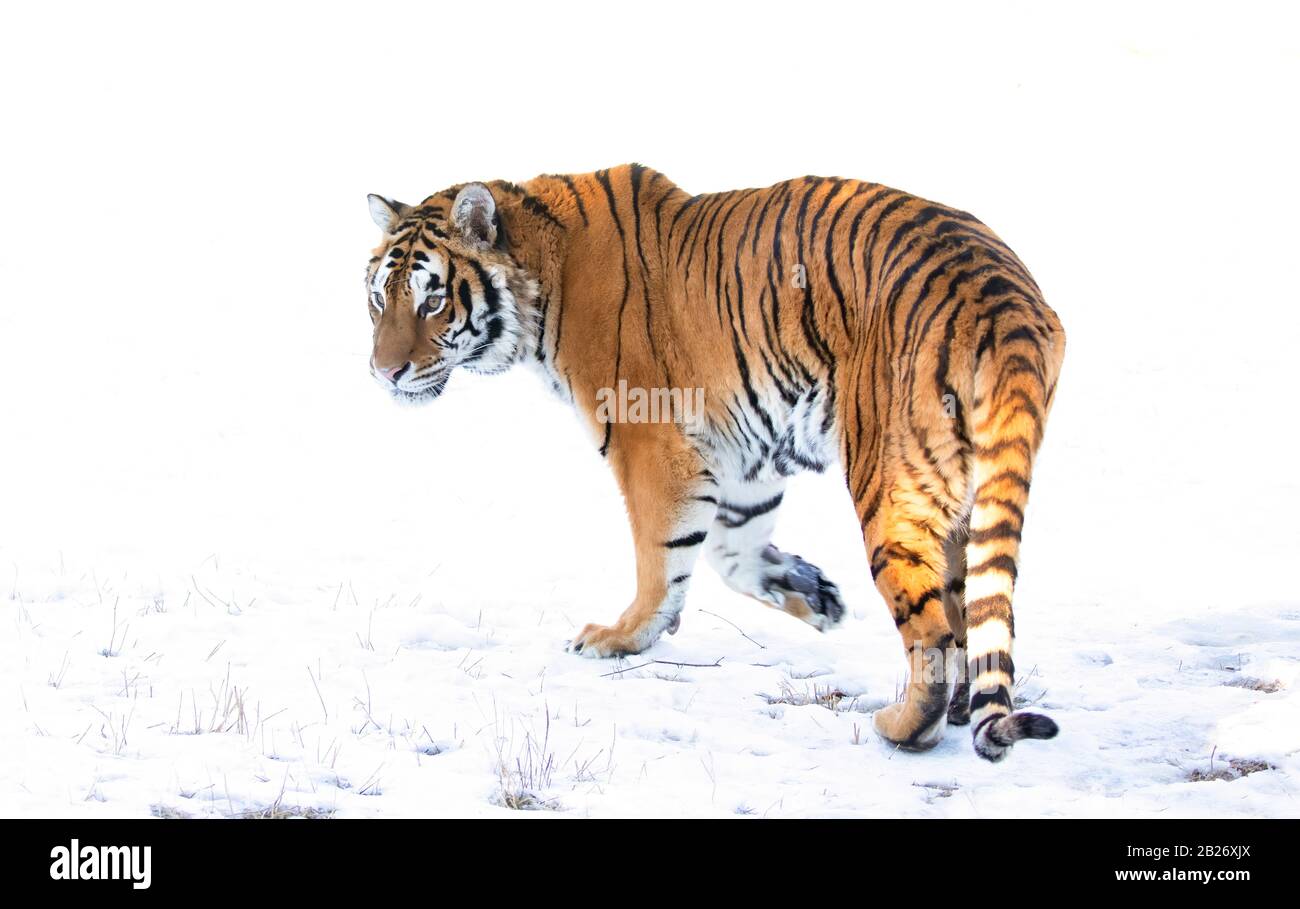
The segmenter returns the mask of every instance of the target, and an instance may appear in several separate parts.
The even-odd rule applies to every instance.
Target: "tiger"
[[[808,176],[760,188],[692,195],[652,168],[633,163],[584,174],[540,176],[521,185],[502,180],[454,185],[413,206],[370,194],[368,210],[384,236],[367,264],[366,296],[373,329],[372,375],[396,402],[419,405],[438,398],[456,368],[490,375],[524,363],[575,411],[621,487],[635,548],[636,597],[612,625],[586,624],[565,646],[585,658],[641,653],[665,633],[677,633],[691,576],[701,553],[731,589],[825,631],[842,622],[846,607],[839,588],[815,565],[771,542],[787,479],[800,471],[842,470],[862,532],[872,578],[900,633],[909,672],[901,697],[872,713],[874,733],[898,748],[921,751],[938,744],[948,725],[970,725],[974,750],[988,761],[1000,761],[1018,740],[1052,738],[1058,725],[1044,714],[1015,710],[1012,599],[1030,481],[1064,356],[1064,328],[1024,265],[1000,238],[972,215],[873,182]],[[606,405],[613,389],[703,389],[702,405],[691,419],[615,419]]]

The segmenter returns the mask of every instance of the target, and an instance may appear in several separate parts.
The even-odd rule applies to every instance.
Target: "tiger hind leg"
[[[706,559],[729,587],[764,604],[781,610],[823,631],[838,624],[846,612],[838,587],[816,566],[795,555],[781,551],[770,542],[784,490],[784,481],[765,483],[728,484],[719,490],[717,515],[706,539],[704,550]]]
[[[884,484],[879,500],[859,503],[859,513],[866,523],[864,534],[871,570],[878,590],[889,607],[909,659],[909,677],[900,702],[882,708],[873,715],[873,727],[882,738],[907,750],[926,750],[942,739],[957,674],[957,643],[943,601],[945,566],[946,513],[930,507],[915,480],[904,470],[899,478]]]
[[[964,594],[966,571],[965,550],[967,534],[963,527],[954,533],[944,544],[946,566],[944,587],[942,597],[945,613],[954,637],[954,646],[958,675],[948,709],[947,720],[950,726],[966,726],[970,720],[969,692],[970,686],[969,676],[964,670],[966,662],[966,622]]]

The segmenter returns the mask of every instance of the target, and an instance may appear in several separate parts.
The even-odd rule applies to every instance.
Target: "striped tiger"
[[[419,404],[438,397],[456,367],[490,374],[524,362],[578,412],[625,496],[636,552],[636,598],[613,625],[586,624],[567,645],[572,652],[598,658],[638,653],[678,627],[689,580],[701,552],[731,588],[825,631],[846,612],[838,587],[813,564],[772,544],[771,537],[788,476],[839,464],[854,501],[875,583],[897,625],[911,667],[903,698],[873,714],[875,732],[902,748],[921,750],[935,745],[948,725],[971,724],[975,751],[997,761],[1021,738],[1051,738],[1058,726],[1044,715],[1013,711],[1012,596],[1031,469],[1053,398],[1066,344],[1062,326],[1019,259],[990,229],[968,214],[874,183],[808,176],[764,188],[691,195],[654,170],[633,163],[583,175],[543,175],[523,185],[502,181],[453,186],[412,207],[372,194],[369,211],[385,236],[369,262],[365,288],[374,331],[371,372],[396,401]],[[612,389],[703,389],[702,408],[691,420],[611,418],[604,405]]]

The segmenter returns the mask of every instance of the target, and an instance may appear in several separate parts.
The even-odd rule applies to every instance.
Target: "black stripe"
[[[1003,706],[1009,713],[1012,709],[1012,699],[1005,686],[999,686],[992,691],[981,691],[972,695],[970,699],[970,710],[974,712],[991,705]]]
[[[773,234],[773,259],[777,272],[777,284],[783,283],[784,277],[781,243],[783,223],[787,211],[793,198],[793,189],[786,196],[775,220]]]
[[[968,601],[966,605],[967,621],[968,628],[977,626],[988,620],[999,619],[1010,622],[1011,610],[1011,601],[1006,595],[996,594]]]
[[[1019,540],[1021,536],[1021,528],[1009,521],[1004,520],[991,527],[969,531],[968,544],[981,544],[1002,539],[1012,539]]]
[[[917,615],[921,614],[929,602],[939,601],[941,597],[941,589],[936,587],[924,591],[916,602],[910,605],[908,611],[894,617],[896,625],[900,627]],[[873,569],[873,578],[875,573]]]
[[[829,284],[838,301],[843,329],[848,333],[846,298],[840,285],[834,265],[834,255],[833,244],[836,234],[835,228],[850,201],[863,191],[860,185],[857,189],[838,205],[827,230],[825,256]],[[832,196],[838,193],[842,185],[837,186]]]
[[[560,179],[562,180],[573,195],[578,207],[584,226],[589,223],[588,217],[582,197],[578,191],[572,177],[568,175],[560,175]]]
[[[741,348],[739,338],[733,325],[732,333],[733,337],[733,348],[744,391],[751,408],[757,413],[767,432],[769,440],[775,442],[777,433],[773,422],[770,416],[762,406],[757,393],[752,383],[749,366]]]
[[[703,542],[707,535],[707,531],[697,531],[690,534],[664,542],[664,546],[668,548],[684,548],[698,545]]]
[[[864,264],[864,274],[868,283],[872,279],[874,256],[874,247],[884,223],[892,213],[909,201],[911,197],[903,195],[884,206],[875,218],[871,228],[864,240],[865,253]]]
[[[676,211],[670,224],[666,240],[670,242],[678,221],[685,212],[701,200],[702,196],[693,196],[684,202]]]
[[[626,235],[617,211],[616,200],[609,177],[608,169],[597,172],[596,176],[605,191],[609,208],[620,238],[620,249],[622,253],[622,278],[623,284],[622,297],[618,313],[616,335],[616,353],[613,378],[610,387],[617,387],[621,365],[622,343],[622,330],[624,314],[629,297],[630,286],[628,271]],[[607,453],[612,431],[612,423],[607,422],[604,441],[600,450],[602,456]]]
[[[770,499],[755,505],[748,506],[736,505],[724,502],[720,503],[719,508],[732,512],[735,516],[719,514],[718,521],[728,528],[738,528],[754,518],[770,512],[777,508],[781,503],[783,498],[783,493],[779,493]]]
[[[1016,450],[1027,460],[1031,459],[1033,454],[1031,445],[1028,439],[1017,437],[1001,439],[990,445],[976,445],[974,451],[977,456],[989,458],[995,457],[1009,450]]]
[[[967,665],[967,680],[973,683],[981,673],[989,671],[997,671],[1004,672],[1013,680],[1015,676],[1015,668],[1011,655],[1004,651],[999,650],[976,656],[970,658]]]
[[[889,263],[892,254],[904,237],[917,228],[923,226],[941,214],[948,214],[948,210],[935,206],[927,206],[919,211],[912,219],[898,226],[895,230],[887,247],[881,259],[881,263]]]
[[[1001,507],[1011,512],[1016,518],[1019,523],[1023,524],[1024,516],[1023,510],[1017,502],[1004,498],[994,496],[976,497],[973,503],[974,507],[987,507],[993,505]],[[988,528],[989,531],[994,528]]]
[[[1037,339],[1033,331],[1028,327],[1022,326],[1011,331],[1002,337],[1000,343],[1005,344],[1017,340],[1027,341],[1036,345]]]
[[[634,241],[641,267],[643,299],[645,308],[645,328],[652,355],[667,370],[657,349],[652,328],[651,304],[649,291],[650,273],[644,252],[641,236],[641,213],[639,201],[641,183],[645,168],[638,164],[632,164],[630,173],[632,194],[631,200],[634,222]]]
[[[982,482],[976,493],[982,492],[983,489],[995,483],[1002,482],[1012,482],[1019,486],[1028,494],[1030,487],[1030,483],[1028,479],[1013,470],[1005,470],[987,479]]]
[[[978,575],[997,570],[1006,573],[1011,577],[1013,584],[1017,578],[1017,567],[1015,558],[1006,554],[995,556],[975,566],[968,568],[967,576]]]
[[[477,260],[469,260],[481,284],[487,313],[495,313],[500,309],[499,292],[486,271]]]
[[[682,237],[682,247],[678,253],[676,264],[681,268],[681,257],[689,246],[690,254],[687,259],[684,274],[685,279],[689,282],[689,276],[692,263],[699,245],[698,240],[700,226],[707,222],[705,229],[705,242],[723,206],[731,197],[733,193],[719,193],[711,195],[709,201],[692,220]],[[711,216],[706,214],[709,210],[709,205],[713,205]]]

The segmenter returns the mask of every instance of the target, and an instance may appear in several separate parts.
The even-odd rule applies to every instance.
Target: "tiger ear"
[[[368,195],[369,210],[372,218],[377,226],[386,233],[391,233],[393,228],[410,210],[410,206],[383,197],[375,194]]]
[[[471,183],[462,188],[454,200],[452,207],[452,225],[470,246],[490,247],[495,244],[497,235],[495,201],[488,187],[481,183]]]

